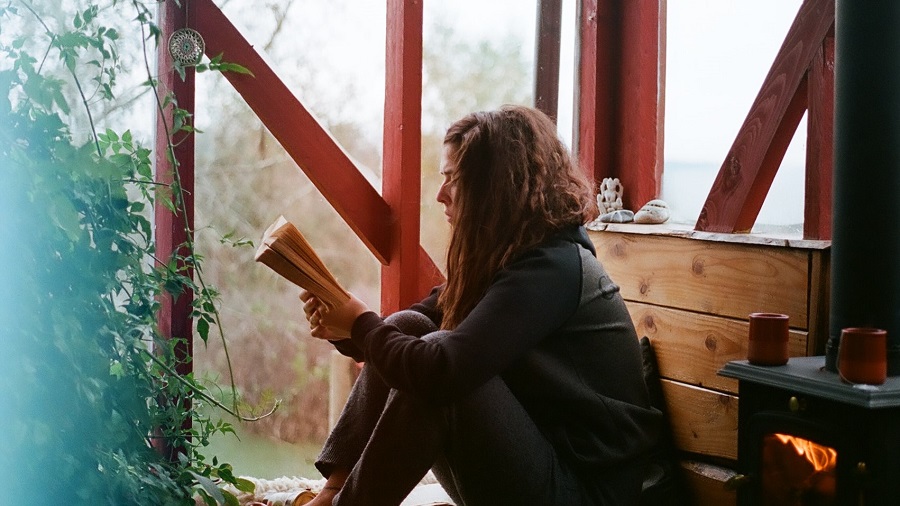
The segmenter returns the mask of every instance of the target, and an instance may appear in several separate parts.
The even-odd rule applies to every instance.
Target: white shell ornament
[[[623,209],[622,197],[623,191],[623,187],[618,178],[604,178],[601,182],[597,198],[597,202],[600,214],[603,215],[615,211]]]
[[[670,218],[670,212],[667,204],[663,200],[655,199],[646,203],[634,216],[634,222],[644,224],[658,224],[665,223]]]
[[[168,40],[168,50],[175,63],[184,67],[194,66],[200,63],[205,50],[205,43],[201,35],[195,30],[188,28],[184,28],[174,31]]]

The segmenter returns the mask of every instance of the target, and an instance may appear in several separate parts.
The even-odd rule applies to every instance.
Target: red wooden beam
[[[623,202],[627,209],[637,210],[647,202],[659,196],[662,184],[664,107],[662,102],[664,77],[665,44],[664,33],[666,0],[621,0],[621,36],[620,79],[618,103],[620,108],[617,127],[620,132],[618,142],[614,144],[616,151],[614,177],[618,177],[623,187]]]
[[[558,111],[559,79],[561,35],[562,0],[538,0],[537,12],[536,59],[534,99],[536,108],[542,111],[556,122]]]
[[[419,252],[419,275],[418,279],[419,287],[419,293],[426,294],[434,287],[445,283],[445,278],[426,251],[420,247]]]
[[[808,109],[805,205],[804,220],[804,238],[830,240],[832,233],[832,185],[834,138],[834,30],[833,26],[816,55],[808,74]]]
[[[169,156],[169,137],[175,106],[188,111],[193,118],[194,108],[194,89],[195,75],[192,68],[185,69],[185,79],[181,79],[175,69],[166,44],[162,43],[158,48],[158,92],[161,97],[171,94],[176,102],[169,105],[156,117],[155,180],[163,186],[171,189],[177,178],[180,183],[181,209],[175,214],[158,198],[154,205],[155,248],[158,266],[171,260],[175,254],[185,258],[190,254],[188,230],[194,230],[194,135],[190,132],[178,132],[173,137],[174,159],[178,161],[178,167],[174,166]],[[181,376],[192,373],[193,337],[193,321],[191,317],[193,292],[187,289],[176,298],[166,292],[162,294],[157,319],[161,335],[167,339],[179,339],[175,347],[177,360],[176,370]],[[179,6],[174,2],[166,2],[159,7],[159,25],[163,41],[167,41],[173,32],[186,26],[186,20],[194,16],[191,2],[183,3]],[[153,441],[156,448],[170,459],[176,459],[177,452],[185,450],[172,447],[167,440],[157,439]],[[192,269],[188,270],[181,275],[192,278]],[[176,262],[178,268],[185,267],[184,262]],[[191,427],[188,418],[186,427]],[[184,402],[173,398],[173,402]],[[188,408],[191,400],[186,400]]]
[[[835,19],[834,0],[806,0],[802,5],[772,66],[715,180],[696,224],[696,230],[728,233],[749,231],[752,227],[803,112],[805,104],[807,71]]]
[[[626,208],[635,210],[658,195],[661,189],[663,141],[663,115],[662,86],[664,82],[665,22],[665,0],[628,1],[624,0],[583,0],[580,11],[578,102],[578,132],[576,147],[580,163],[596,182],[608,177],[618,177],[624,188],[623,202]]]
[[[790,144],[806,109],[808,90],[808,81],[805,76],[801,81],[783,114],[782,118],[775,131],[770,144],[762,159],[757,172],[756,178],[752,181],[749,194],[757,197],[749,200],[740,213],[733,232],[749,232],[753,225]]]
[[[386,45],[386,85],[384,111],[383,166],[382,193],[395,219],[389,222],[390,250],[390,262],[382,267],[381,288],[381,309],[383,314],[393,313],[421,299],[425,294],[420,292],[418,283],[420,231],[421,175],[421,109],[422,87],[422,31],[423,9],[421,1],[411,0],[387,0]]]
[[[611,166],[615,136],[614,119],[618,110],[614,106],[618,82],[617,65],[618,23],[617,2],[613,0],[582,0],[579,5],[578,71],[577,90],[577,127],[574,145],[581,167],[595,183],[614,172]]]

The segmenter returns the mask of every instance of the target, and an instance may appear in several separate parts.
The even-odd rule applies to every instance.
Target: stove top
[[[838,374],[825,370],[825,356],[814,356],[812,357],[792,357],[785,366],[757,366],[751,364],[746,360],[728,362],[718,373],[723,376],[773,387],[792,390],[797,392],[867,408],[881,408],[900,407],[900,376],[889,376],[883,385],[850,384],[841,380]]]

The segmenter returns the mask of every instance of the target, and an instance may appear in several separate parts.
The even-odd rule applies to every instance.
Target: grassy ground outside
[[[210,460],[215,456],[220,460],[232,464],[236,475],[264,479],[272,479],[285,476],[318,479],[323,478],[313,465],[322,445],[321,441],[294,444],[276,440],[242,430],[237,424],[235,428],[238,438],[231,434],[216,434],[202,453]]]

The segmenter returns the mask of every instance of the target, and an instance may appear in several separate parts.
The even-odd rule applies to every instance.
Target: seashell
[[[665,223],[670,218],[670,213],[667,203],[659,199],[655,199],[648,202],[639,210],[634,215],[633,219],[635,223],[646,224],[658,224]]]
[[[604,214],[599,217],[599,221],[606,223],[628,223],[633,221],[635,214],[631,210],[620,209]]]

